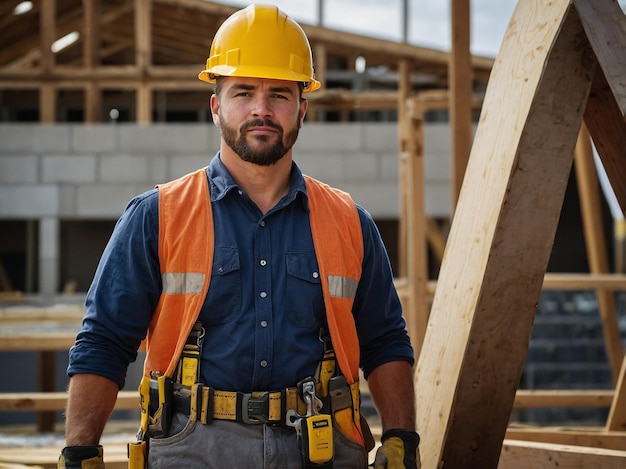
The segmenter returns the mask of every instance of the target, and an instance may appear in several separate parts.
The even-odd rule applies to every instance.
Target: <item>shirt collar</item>
[[[211,161],[207,171],[211,191],[211,201],[215,202],[224,198],[227,194],[233,190],[237,191],[241,190],[221,161],[219,151]],[[305,179],[300,169],[295,162],[292,162],[290,189],[287,195],[283,200],[286,205],[297,199],[301,200],[303,209],[309,210]]]

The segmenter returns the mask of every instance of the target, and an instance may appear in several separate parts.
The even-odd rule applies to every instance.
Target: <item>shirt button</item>
[[[239,190],[237,191],[240,196],[243,195],[243,191],[241,189],[237,189]]]
[[[261,292],[260,295],[261,298],[265,298],[267,297],[267,293],[265,292]]]
[[[261,220],[259,223],[259,224],[261,227],[265,227],[266,222],[264,221],[266,220]]]
[[[268,363],[266,360],[262,360],[260,363],[260,366],[264,368],[267,367]]]
[[[260,259],[260,264],[261,266],[265,266],[267,265],[267,261],[263,259],[261,261]]]
[[[314,279],[317,279],[319,277],[319,273],[317,272],[313,272],[313,274],[312,275]]]
[[[264,320],[260,322],[260,324],[262,328],[264,328],[268,326],[268,322]]]

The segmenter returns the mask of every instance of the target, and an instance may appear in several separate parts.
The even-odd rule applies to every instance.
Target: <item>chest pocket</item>
[[[325,321],[325,310],[317,260],[315,254],[299,253],[286,253],[287,281],[286,290],[286,311],[289,321],[296,326],[318,330]]]
[[[208,308],[205,308],[202,318],[206,325],[226,323],[237,317],[241,309],[241,302],[242,294],[239,255],[237,246],[223,246],[219,247],[215,247],[213,262],[211,282],[208,295]]]

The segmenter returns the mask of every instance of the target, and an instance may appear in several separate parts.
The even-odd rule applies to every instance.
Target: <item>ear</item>
[[[219,100],[216,94],[212,94],[210,100],[210,106],[212,115],[212,119],[215,126],[219,128],[220,127],[219,110]]]
[[[308,107],[308,100],[304,98],[302,98],[300,102],[300,128],[303,126],[304,120]]]

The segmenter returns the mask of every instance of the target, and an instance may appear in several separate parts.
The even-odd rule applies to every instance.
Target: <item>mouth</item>
[[[253,135],[263,135],[276,134],[277,132],[276,128],[265,126],[255,126],[249,128],[244,131],[247,133]]]
[[[260,119],[245,123],[241,129],[242,134],[247,133],[254,135],[264,135],[275,134],[281,130],[280,126],[266,119]]]

